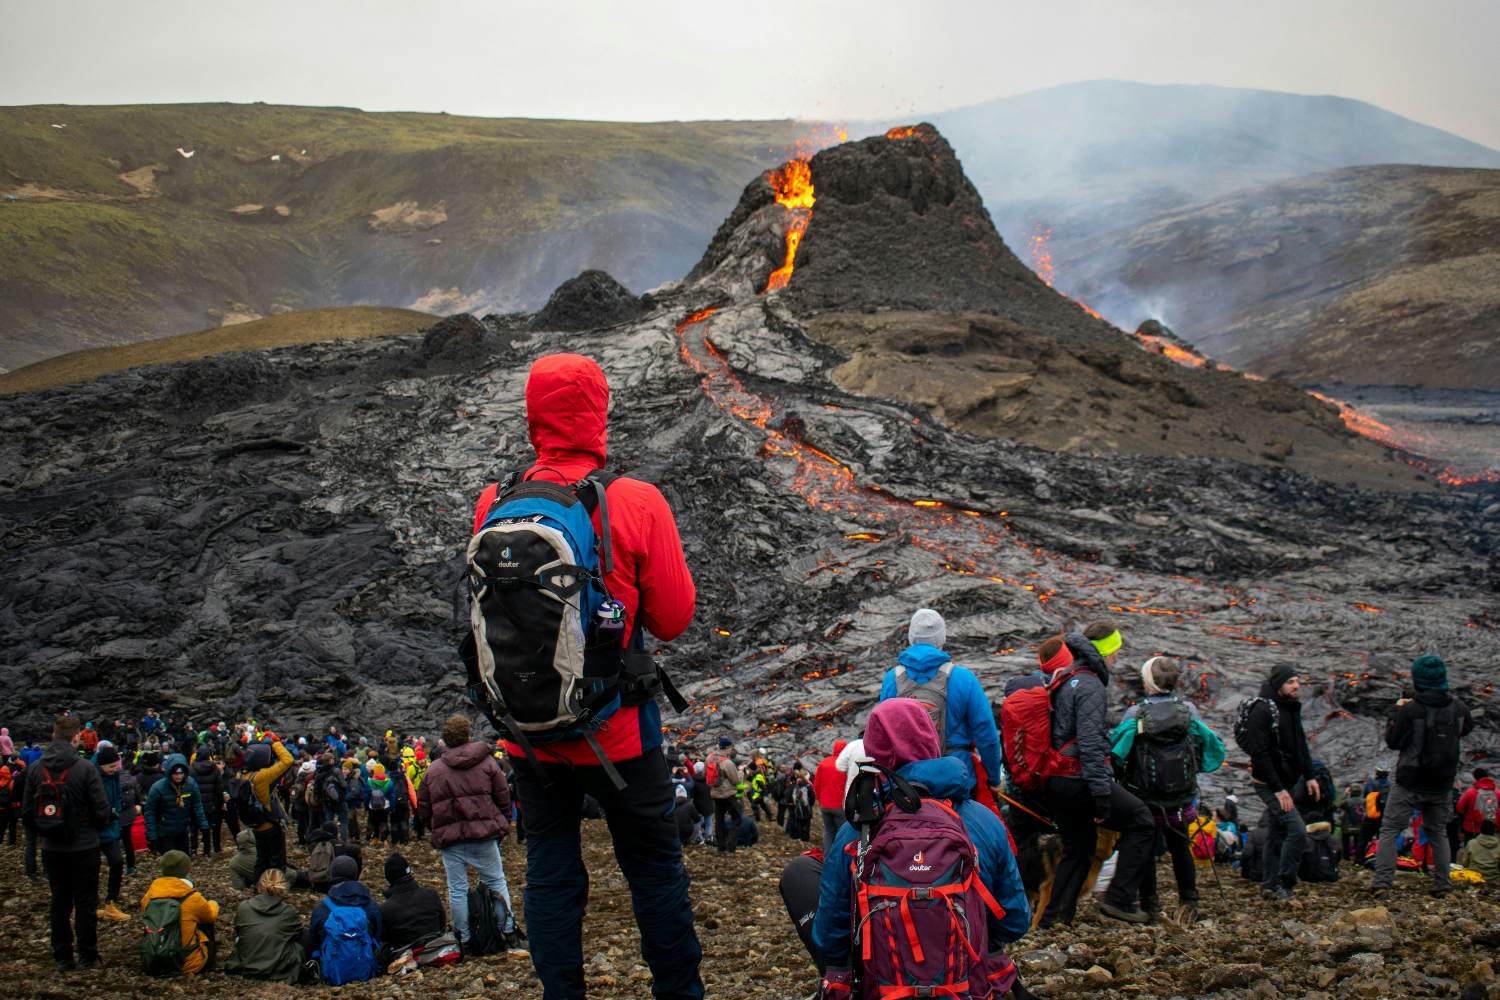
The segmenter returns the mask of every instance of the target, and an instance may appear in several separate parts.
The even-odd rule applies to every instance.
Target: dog
[[[1026,838],[1027,842],[1017,843],[1023,881],[1032,907],[1032,930],[1036,927],[1051,900],[1057,870],[1064,853],[1062,838],[1056,834],[1049,833]],[[1103,864],[1114,851],[1119,835],[1116,831],[1101,828],[1097,832],[1096,849],[1084,885],[1084,892],[1090,891],[1096,882]]]

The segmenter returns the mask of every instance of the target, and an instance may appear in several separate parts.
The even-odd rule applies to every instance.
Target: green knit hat
[[[187,854],[179,850],[170,850],[160,858],[160,866],[161,874],[165,877],[185,878],[189,874],[191,862]]]
[[[1423,655],[1414,660],[1411,671],[1413,686],[1418,690],[1448,690],[1447,669],[1445,663],[1440,657],[1433,655]]]

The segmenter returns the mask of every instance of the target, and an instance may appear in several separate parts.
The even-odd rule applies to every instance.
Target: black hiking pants
[[[658,1000],[699,1000],[705,993],[699,970],[703,951],[696,933],[676,820],[674,791],[661,749],[615,764],[627,787],[618,791],[598,766],[543,763],[539,771],[526,759],[515,761],[516,790],[526,831],[527,872],[524,905],[533,965],[542,984],[543,1000],[576,1000],[585,996],[582,925],[590,877],[582,855],[580,832],[584,793],[591,795],[602,805],[618,863],[629,887],[634,914],[641,934],[641,953],[652,975],[651,993]]]
[[[732,797],[714,800],[714,820],[715,842],[719,852],[734,853],[738,845],[741,814],[739,799]]]
[[[1185,904],[1197,903],[1198,893],[1196,886],[1197,871],[1186,828],[1188,821],[1182,810],[1169,810],[1164,818],[1159,812],[1155,818],[1157,827],[1151,861],[1146,867],[1140,891],[1141,908],[1152,910],[1160,909],[1156,859],[1164,852],[1170,856],[1179,902]]]
[[[0,843],[8,842],[11,846],[15,846],[17,842],[17,831],[19,812],[19,808],[6,808],[0,811]]]
[[[821,975],[824,970],[824,963],[813,940],[812,929],[820,899],[820,883],[824,860],[812,855],[804,854],[793,858],[784,866],[779,885],[781,895],[794,928]]]
[[[125,865],[124,848],[120,839],[106,843],[102,843],[100,849],[107,866],[107,880],[106,901],[119,903],[123,873]]]
[[[283,827],[278,823],[271,823],[267,829],[254,831],[257,856],[252,885],[252,889],[265,871],[275,869],[285,872],[287,868],[285,835]]]
[[[74,927],[76,923],[77,958],[98,959],[97,929],[99,900],[100,850],[96,847],[80,851],[41,851],[41,862],[51,890],[50,913],[50,937],[53,956],[56,960],[66,962],[74,960]]]
[[[1121,833],[1116,848],[1118,855],[1114,876],[1105,894],[1105,900],[1113,906],[1127,910],[1136,909],[1147,868],[1153,863],[1152,850],[1155,834],[1154,822],[1146,804],[1117,784],[1111,784],[1109,817],[1098,824],[1094,818],[1094,802],[1087,783],[1081,778],[1055,777],[1048,780],[1048,797],[1052,817],[1064,842],[1064,855],[1057,868],[1051,897],[1042,921],[1046,923],[1071,923],[1075,915],[1078,898],[1088,887],[1084,884],[1093,862],[1099,826]]]

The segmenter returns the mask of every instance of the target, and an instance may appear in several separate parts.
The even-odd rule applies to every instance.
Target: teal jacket
[[[180,755],[175,754],[167,756],[163,775],[151,788],[143,809],[147,839],[153,842],[162,836],[179,834],[193,826],[207,831],[208,825],[198,784],[191,776],[186,777],[181,787],[174,785],[171,779],[172,771],[179,766],[186,771],[186,759]]]
[[[1192,715],[1190,738],[1197,739],[1202,750],[1199,768],[1200,773],[1210,773],[1217,770],[1225,760],[1226,752],[1222,739],[1204,724],[1195,706],[1184,699],[1178,699],[1184,701]],[[1131,706],[1120,723],[1113,730],[1110,737],[1112,747],[1111,754],[1116,764],[1123,767],[1132,752],[1137,729],[1137,706]],[[1175,695],[1150,695],[1146,700],[1152,702],[1174,699]]]

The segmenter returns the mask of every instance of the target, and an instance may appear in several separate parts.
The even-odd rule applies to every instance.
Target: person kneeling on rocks
[[[1023,937],[1030,924],[1030,910],[1004,825],[994,812],[971,799],[971,775],[960,759],[943,753],[928,711],[915,700],[898,698],[877,704],[867,723],[864,748],[881,774],[855,790],[854,802],[869,801],[868,843],[860,828],[847,821],[838,829],[826,860],[811,852],[791,861],[783,872],[781,889],[793,922],[824,978],[823,998],[850,998],[855,978],[863,981],[865,997],[929,994],[884,992],[899,982],[916,991],[928,986],[937,995],[962,998],[1015,988],[1016,997],[1028,996],[1014,977],[1014,965],[1001,948]],[[951,908],[930,905],[935,895],[962,909],[966,931],[955,937]],[[946,877],[961,869],[975,872],[973,882],[948,882]],[[903,831],[917,835],[923,846],[913,854]],[[957,859],[965,855],[975,867],[967,869]],[[923,957],[911,964],[913,950]],[[888,879],[892,865],[901,870]]]

